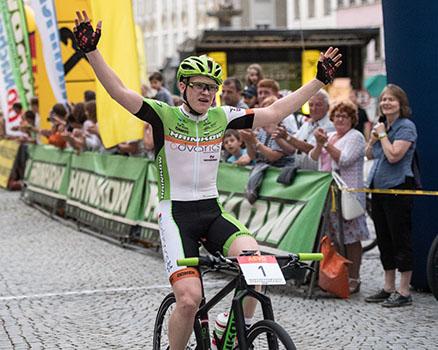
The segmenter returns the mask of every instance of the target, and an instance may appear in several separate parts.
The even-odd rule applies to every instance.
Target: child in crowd
[[[225,150],[229,155],[226,159],[226,162],[244,166],[250,164],[251,160],[247,154],[246,148],[242,148],[243,142],[241,139],[239,131],[233,129],[229,129],[225,131],[223,142],[223,146]]]
[[[154,99],[167,103],[169,105],[173,106],[174,104],[172,97],[170,93],[163,85],[163,78],[162,74],[158,72],[155,72],[150,75],[149,80],[150,84],[153,89],[157,91],[156,95],[155,95]]]
[[[259,64],[254,64],[248,65],[246,72],[245,83],[246,81],[246,87],[248,87],[252,86],[257,87],[258,82],[264,79],[262,68]]]

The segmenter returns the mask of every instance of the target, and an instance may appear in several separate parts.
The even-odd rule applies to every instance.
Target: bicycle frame
[[[234,349],[236,334],[240,349],[248,349],[244,316],[243,307],[243,298],[250,296],[258,300],[261,305],[264,319],[270,320],[274,320],[272,305],[270,298],[254,290],[253,286],[248,286],[240,270],[238,275],[208,301],[206,301],[201,277],[202,293],[202,299],[200,307],[195,317],[195,321],[194,330],[198,346],[196,350],[207,350],[211,349],[211,343],[208,316],[208,312],[217,304],[222,300],[230,293],[234,290],[235,292],[232,303],[226,328],[221,340],[217,344],[218,350],[230,350]]]

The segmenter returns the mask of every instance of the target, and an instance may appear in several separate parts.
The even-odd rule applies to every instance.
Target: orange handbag
[[[351,261],[342,256],[337,252],[328,236],[324,236],[321,240],[321,252],[324,256],[324,259],[320,262],[319,275],[319,284],[320,288],[341,298],[349,298],[349,283],[348,264],[351,264]]]

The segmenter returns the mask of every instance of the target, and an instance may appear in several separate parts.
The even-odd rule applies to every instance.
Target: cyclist
[[[226,255],[237,256],[244,250],[258,250],[258,244],[245,227],[223,209],[219,203],[216,182],[222,139],[226,128],[240,129],[261,127],[273,123],[278,123],[292,112],[296,110],[321,88],[332,80],[335,72],[341,63],[338,49],[329,48],[319,59],[317,77],[292,94],[285,97],[266,108],[244,110],[227,106],[211,108],[214,97],[222,81],[221,66],[206,56],[192,56],[182,61],[177,72],[178,87],[185,103],[179,107],[171,107],[162,102],[144,98],[139,94],[127,88],[106,63],[96,47],[101,33],[101,21],[94,30],[84,10],[76,13],[75,36],[79,47],[86,55],[97,77],[112,98],[134,115],[152,125],[155,148],[155,158],[159,176],[159,226],[165,265],[176,299],[176,307],[169,321],[170,349],[184,349],[192,331],[195,314],[201,300],[201,285],[198,269],[176,266],[176,260],[185,257],[198,256],[199,241],[211,252],[221,251]],[[255,300],[245,300],[245,317],[249,319],[254,315]]]

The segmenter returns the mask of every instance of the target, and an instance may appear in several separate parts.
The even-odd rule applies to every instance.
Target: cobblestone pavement
[[[69,228],[21,202],[18,194],[0,190],[0,349],[151,349],[153,326],[155,314],[161,300],[169,290],[161,260],[157,254],[143,254],[117,246]],[[270,291],[277,319],[290,333],[299,349],[438,349],[438,303],[431,294],[413,292],[414,306],[391,310],[385,309],[378,305],[368,305],[363,302],[364,295],[374,292],[381,284],[382,274],[376,250],[366,254],[363,264],[361,292],[348,300],[335,299],[319,292],[316,299],[303,299],[304,290],[289,286]],[[217,286],[225,284],[225,279],[218,275],[206,277],[207,294],[211,295]],[[225,310],[227,304],[223,303],[212,314]]]

